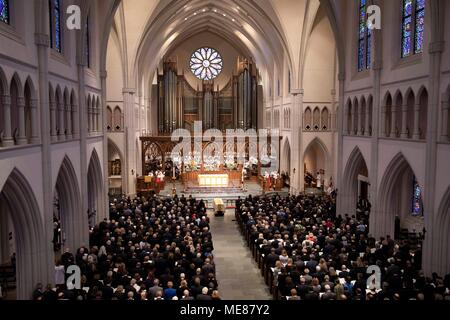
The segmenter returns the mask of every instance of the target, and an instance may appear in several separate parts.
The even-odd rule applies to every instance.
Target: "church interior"
[[[450,1],[439,0],[0,0],[0,300],[450,300],[450,52]]]

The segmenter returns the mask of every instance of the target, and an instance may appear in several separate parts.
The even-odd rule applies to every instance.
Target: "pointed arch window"
[[[0,0],[0,21],[7,24],[10,24],[9,5],[9,0]]]
[[[90,26],[89,15],[86,20],[85,31],[85,49],[86,65],[89,69],[91,67],[91,63],[90,48]]]
[[[61,16],[61,5],[60,0],[49,0],[49,12],[50,34],[50,44],[52,48],[61,53],[62,51],[62,39]]]
[[[371,56],[372,34],[372,30],[368,28],[367,19],[367,0],[359,0],[359,12],[358,10],[359,15],[358,36],[358,71],[360,72],[366,69],[370,69],[371,63]]]
[[[422,53],[423,49],[425,18],[425,0],[402,0],[402,45],[401,54],[402,58],[410,56],[414,54]]]

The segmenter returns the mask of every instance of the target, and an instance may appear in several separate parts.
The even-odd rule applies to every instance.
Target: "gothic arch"
[[[305,109],[304,120],[304,129],[307,130],[311,130],[312,124],[312,112],[310,107],[309,106]]]
[[[403,131],[402,134],[404,138],[412,138],[413,134],[414,126],[414,110],[416,101],[416,97],[413,90],[410,88],[408,88],[405,94],[405,97],[406,101],[403,101],[404,106],[406,102],[407,112],[406,123],[406,131]],[[404,125],[403,128],[405,128]]]
[[[111,179],[109,179],[109,182],[108,189],[114,188],[118,188],[122,189],[125,184],[125,172],[124,167],[125,163],[124,162],[124,158],[122,153],[118,146],[110,139],[108,137],[108,162],[109,166],[108,171],[108,176],[112,176],[116,175],[113,171],[112,162],[117,159],[116,154],[119,158],[119,168],[113,169],[119,171],[120,171],[120,177],[121,175],[120,183],[120,187],[115,185]]]
[[[348,98],[347,101],[345,109],[345,130],[347,134],[351,134],[352,132],[352,122],[353,118],[352,115],[352,102],[350,98]]]
[[[426,139],[427,130],[428,108],[428,93],[427,89],[423,86],[422,85],[417,94],[417,99],[416,104],[418,104],[419,110],[419,117],[418,121],[419,137],[421,139]]]
[[[291,149],[290,142],[288,137],[286,137],[284,143],[282,151],[281,166],[281,171],[287,172],[291,177]]]
[[[88,230],[86,213],[81,212],[81,198],[77,175],[69,158],[65,156],[60,167],[56,182],[54,189],[58,197],[58,201],[60,209],[60,216],[62,229],[65,234],[63,234],[66,246],[72,251],[76,250],[82,245],[87,243],[87,238]]]
[[[342,202],[343,213],[354,214],[356,210],[356,206],[358,198],[358,176],[360,175],[365,176],[369,178],[367,162],[366,162],[362,153],[358,146],[356,146],[351,153],[348,159],[344,170],[342,187],[343,187],[341,200]]]
[[[367,111],[368,105],[367,101],[364,95],[360,97],[359,108],[360,108],[358,117],[360,122],[357,129],[359,134],[363,135],[364,134],[365,134],[368,129],[365,124],[366,124]]]
[[[308,145],[305,149],[303,156],[303,161],[302,165],[305,165],[308,171],[312,170],[317,171],[321,169],[325,170],[325,177],[329,178],[330,177],[332,165],[331,164],[331,157],[327,147],[319,137],[315,137]],[[314,175],[317,172],[310,172]],[[313,159],[309,157],[315,157]],[[311,168],[307,166],[313,166]]]
[[[329,130],[330,126],[329,121],[329,111],[327,107],[326,106],[322,108],[321,115],[321,130],[325,131]]]
[[[375,227],[372,229],[373,235],[377,237],[389,235],[394,236],[394,228],[395,216],[398,215],[403,222],[403,217],[408,208],[404,208],[411,204],[408,192],[409,188],[404,184],[406,180],[411,180],[415,173],[408,161],[400,151],[391,161],[387,167],[379,184],[378,199],[378,212],[371,216],[371,224]]]
[[[383,130],[382,134],[387,137],[390,136],[392,121],[393,113],[393,107],[392,109],[393,102],[391,94],[389,91],[387,91],[383,100],[384,113],[384,117]]]
[[[32,189],[25,178],[19,170],[14,169],[10,174],[0,192],[0,215],[11,213],[9,217],[14,228],[14,235],[16,246],[16,255],[17,299],[23,300],[27,299],[31,299],[31,294],[36,283],[47,281],[46,254],[51,249],[49,240],[47,243],[46,233],[43,227],[39,207]]]
[[[433,234],[429,233],[432,238],[433,236],[433,243],[436,243],[436,248],[434,249],[433,256],[437,258],[432,260],[431,269],[439,274],[447,274],[450,269],[450,246],[448,245],[450,242],[450,186],[442,198],[440,205],[438,209],[433,232]]]
[[[32,136],[33,126],[34,123],[37,124],[39,119],[33,119],[32,104],[37,104],[36,92],[34,84],[30,77],[27,77],[25,84],[24,92],[25,104],[25,134],[29,142],[34,138],[38,138]],[[35,112],[33,116],[37,116],[37,112]],[[37,108],[37,105],[33,106]],[[36,132],[37,128],[34,128]]]
[[[20,122],[20,117],[19,104],[22,102],[19,100],[23,99],[23,86],[20,78],[17,73],[14,73],[10,83],[9,93],[11,101],[10,111],[11,119],[11,131],[15,144],[18,144],[19,140],[19,136],[20,134],[19,130]]]
[[[356,135],[358,134],[359,116],[359,112],[360,105],[359,107],[358,99],[355,97],[354,96],[352,107],[352,130],[352,134]]]
[[[105,214],[105,210],[102,199],[103,199],[103,179],[102,170],[99,158],[96,149],[94,148],[89,162],[88,171],[87,181],[88,185],[88,210],[92,213],[94,209],[96,212],[96,216],[89,222],[89,226],[92,227],[95,225],[95,219],[99,217],[103,217]]]

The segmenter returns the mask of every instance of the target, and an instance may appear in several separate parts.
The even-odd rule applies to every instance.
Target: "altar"
[[[228,174],[199,174],[198,177],[198,185],[201,187],[228,187],[229,183],[229,178]]]

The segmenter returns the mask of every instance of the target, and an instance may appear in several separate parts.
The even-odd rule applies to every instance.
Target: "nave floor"
[[[219,289],[222,299],[227,300],[269,300],[272,298],[257,265],[252,257],[251,253],[242,236],[235,221],[234,209],[227,210],[224,217],[215,217],[213,211],[209,211],[210,223],[213,243],[214,245],[214,258],[216,266],[216,275],[219,285]]]

